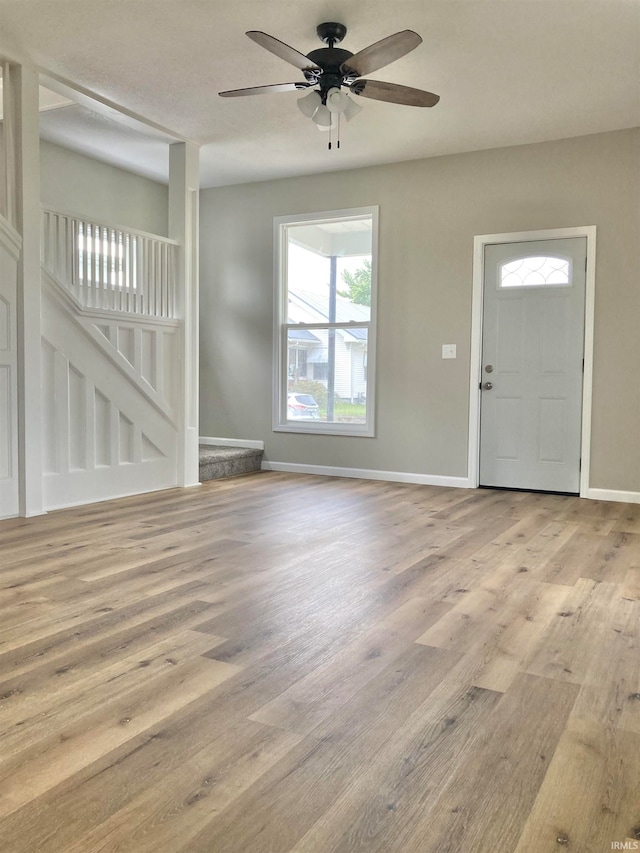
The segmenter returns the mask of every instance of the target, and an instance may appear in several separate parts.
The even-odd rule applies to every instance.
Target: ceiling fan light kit
[[[348,103],[348,97],[345,93],[341,92],[339,88],[333,87],[327,92],[326,103],[327,108],[333,113],[343,113]]]
[[[321,105],[322,101],[320,93],[315,90],[313,90],[303,97],[297,100],[298,107],[305,117],[312,118],[314,114]]]
[[[355,102],[352,98],[347,98],[347,103],[345,108],[342,112],[342,114],[348,122],[359,113],[362,111],[363,107]]]
[[[330,127],[333,119],[331,111],[324,105],[320,105],[315,112],[312,119],[316,124],[322,127]]]
[[[339,129],[341,114],[348,121],[361,111],[362,107],[354,102],[347,93],[366,98],[411,106],[432,107],[439,101],[439,96],[426,91],[381,81],[363,79],[363,75],[371,73],[405,55],[418,46],[423,41],[418,34],[410,30],[404,30],[381,40],[355,54],[334,46],[342,41],[348,31],[345,25],[335,22],[325,22],[317,26],[317,36],[328,46],[311,51],[306,56],[270,35],[259,31],[250,31],[245,34],[258,44],[296,67],[303,73],[306,82],[275,84],[220,92],[221,97],[234,97],[283,91],[313,90],[297,101],[299,110],[314,122],[319,129],[331,129],[337,126],[338,134],[337,147],[340,148]],[[331,133],[327,147],[332,148]]]

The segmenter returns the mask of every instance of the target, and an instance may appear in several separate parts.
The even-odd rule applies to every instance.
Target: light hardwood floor
[[[169,491],[0,524],[0,853],[314,853],[542,853],[561,850],[602,853],[640,836],[640,506],[511,492],[475,491],[264,473],[182,491]]]

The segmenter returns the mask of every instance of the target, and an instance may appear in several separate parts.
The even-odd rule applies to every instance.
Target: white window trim
[[[274,306],[272,422],[274,432],[363,437],[375,437],[375,381],[377,310],[378,206],[371,206],[274,217]],[[286,277],[285,273],[287,260],[285,226],[312,222],[372,216],[371,310],[369,323],[330,323],[304,324],[305,328],[358,328],[368,327],[366,376],[367,382],[366,424],[346,424],[319,422],[307,422],[293,423],[286,420],[286,397],[283,393],[287,379],[287,368]]]

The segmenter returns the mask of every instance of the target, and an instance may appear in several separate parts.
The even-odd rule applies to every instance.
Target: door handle
[[[481,387],[483,391],[484,390],[491,390],[493,387],[493,383],[489,381],[483,383]]]

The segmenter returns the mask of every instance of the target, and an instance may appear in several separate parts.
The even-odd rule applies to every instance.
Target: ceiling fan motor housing
[[[325,22],[318,25],[316,29],[317,34],[321,41],[325,42],[331,48],[334,44],[339,43],[343,40],[347,32],[346,26],[337,22]]]
[[[346,83],[350,83],[352,79],[341,70],[341,65],[353,56],[352,52],[337,48],[320,48],[307,54],[309,60],[322,72],[318,74],[314,69],[304,73],[308,81],[319,86],[324,101],[327,92],[332,88],[339,88]]]
[[[319,38],[329,46],[312,51],[306,55],[316,68],[304,72],[306,79],[314,85],[318,85],[322,99],[322,103],[326,104],[327,95],[330,90],[345,85],[350,85],[358,76],[354,74],[345,73],[341,66],[354,55],[352,52],[334,47],[334,44],[341,42],[347,32],[346,26],[336,22],[326,22],[318,25],[316,32]]]

